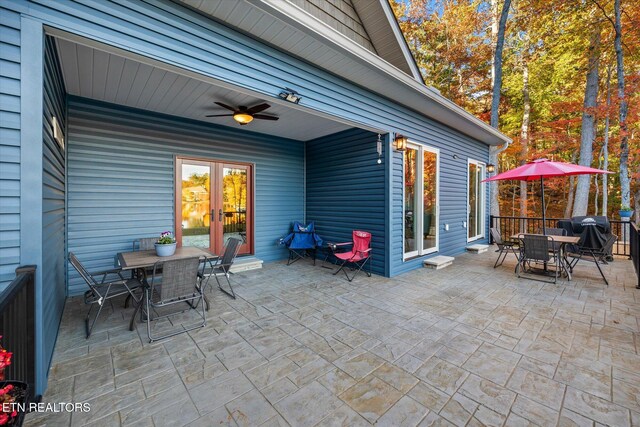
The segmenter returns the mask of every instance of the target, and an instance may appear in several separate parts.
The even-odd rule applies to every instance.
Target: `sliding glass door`
[[[217,254],[221,253],[228,239],[233,237],[243,241],[239,253],[252,253],[252,190],[251,165],[211,161],[177,158],[176,163],[176,239],[181,246],[195,246],[205,248]]]
[[[439,176],[439,155],[437,149],[415,144],[408,144],[404,157],[404,259],[434,252],[438,250],[439,227],[438,194],[439,188],[438,184]]]
[[[469,159],[468,164],[468,241],[476,240],[485,237],[485,183],[480,182],[485,178],[485,164],[474,160]]]

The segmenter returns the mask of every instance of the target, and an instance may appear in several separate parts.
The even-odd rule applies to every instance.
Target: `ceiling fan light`
[[[254,119],[252,115],[245,113],[240,112],[234,114],[233,117],[234,120],[241,124],[246,124],[250,123]]]

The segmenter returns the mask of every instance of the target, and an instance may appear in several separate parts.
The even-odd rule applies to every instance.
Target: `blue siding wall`
[[[44,68],[43,131],[43,180],[42,195],[43,199],[42,238],[42,271],[43,323],[45,327],[43,349],[45,358],[44,367],[50,366],[66,295],[65,272],[65,154],[53,137],[52,117],[56,117],[63,131],[66,125],[66,98],[64,85],[53,39],[47,38],[45,48]]]
[[[15,276],[14,270],[20,263],[20,114],[20,63],[21,53],[20,14],[3,8],[0,3],[0,292]]]
[[[341,242],[350,241],[352,230],[357,229],[372,232],[373,271],[378,274],[385,274],[384,255],[385,229],[385,172],[383,164],[377,164],[376,134],[358,129],[353,129],[306,142],[306,221],[314,220],[320,235],[327,241]]]
[[[445,126],[435,126],[432,131],[420,134],[412,133],[407,135],[411,141],[440,149],[440,171],[439,204],[440,209],[439,228],[439,252],[403,262],[403,196],[404,192],[403,165],[403,154],[394,150],[393,156],[392,189],[392,215],[391,276],[396,275],[420,266],[426,258],[438,255],[452,256],[464,252],[467,244],[467,229],[463,227],[463,221],[467,221],[468,194],[467,185],[467,175],[468,159],[487,162],[489,153],[487,146],[470,138],[450,132]],[[474,243],[485,243],[487,239],[474,241]],[[449,230],[445,231],[444,225],[449,223]],[[485,222],[488,226],[488,214]],[[485,231],[485,237],[489,232]]]
[[[161,231],[174,228],[174,155],[216,159],[224,159],[255,163],[255,255],[266,261],[286,258],[286,250],[275,245],[276,240],[287,232],[291,219],[303,218],[304,210],[303,170],[304,146],[302,142],[268,136],[228,127],[218,126],[71,97],[69,101],[68,184],[68,246],[90,270],[113,267],[115,253],[131,249],[132,241],[138,237],[159,235]],[[69,269],[69,294],[76,294],[86,289],[75,272]]]

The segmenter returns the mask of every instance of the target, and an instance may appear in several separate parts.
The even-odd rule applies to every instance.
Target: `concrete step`
[[[438,270],[446,267],[452,264],[455,258],[447,256],[440,255],[428,259],[423,262],[424,267]]]
[[[253,270],[262,268],[263,261],[254,256],[240,256],[242,257],[237,257],[235,261],[230,270],[233,273],[237,273],[245,271]]]
[[[466,247],[466,250],[473,253],[478,254],[484,253],[488,251],[490,246],[485,244],[473,244]]]

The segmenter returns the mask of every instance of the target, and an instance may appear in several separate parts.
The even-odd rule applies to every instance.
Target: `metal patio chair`
[[[237,299],[230,280],[230,269],[234,263],[243,241],[239,239],[233,238],[229,238],[222,256],[204,262],[209,266],[200,274],[201,284],[207,311],[209,308],[209,303],[208,299],[204,293],[204,288],[208,283],[211,276],[214,277],[220,290],[232,298]],[[223,288],[218,276],[225,276],[229,289],[229,291]]]
[[[309,256],[310,252],[313,260],[313,264],[315,265],[316,253],[318,247],[322,247],[323,240],[315,231],[315,226],[313,221],[304,227],[300,222],[295,221],[292,228],[292,232],[286,236],[278,240],[278,244],[286,246],[289,251],[289,255],[287,265],[290,265],[299,260]]]
[[[176,335],[191,330],[202,327],[206,325],[206,317],[203,303],[201,313],[196,309],[203,298],[202,290],[199,282],[201,278],[200,274],[204,267],[204,260],[200,257],[155,262],[153,273],[150,283],[145,287],[144,304],[142,308],[142,315],[146,318],[148,338],[150,342]],[[203,320],[191,326],[183,326],[178,330],[159,336],[152,336],[151,322],[160,319],[169,317],[193,309]],[[160,314],[161,310],[174,306],[183,304],[187,306],[183,311],[171,311],[166,314]],[[158,270],[162,266],[162,279],[158,280]]]
[[[532,234],[521,234],[522,243],[519,260],[516,266],[516,273],[517,277],[541,281],[549,283],[550,281],[527,276],[521,276],[520,272],[528,274],[541,274],[548,275],[548,268],[551,264],[553,268],[553,283],[557,283],[560,270],[560,258],[557,252],[554,251],[555,246],[555,242],[552,236]],[[544,264],[544,269],[540,269],[535,266],[540,264]]]
[[[141,301],[134,295],[133,291],[143,285],[136,279],[125,279],[122,275],[120,269],[112,269],[93,273],[89,273],[76,256],[71,251],[68,255],[69,261],[83,279],[90,289],[84,293],[84,303],[91,305],[85,319],[86,338],[90,337],[93,328],[106,302],[113,298],[124,295],[128,298],[132,298],[137,302]],[[91,313],[95,304],[99,306],[94,318],[90,322]]]
[[[497,228],[490,228],[490,232],[492,237],[498,248],[495,252],[499,252],[498,257],[494,265],[494,269],[502,265],[506,258],[509,253],[513,253],[517,262],[519,257],[518,255],[519,247],[518,242],[506,241],[503,240],[501,234]]]
[[[372,237],[371,233],[365,231],[355,230],[352,233],[352,242],[333,243],[331,248],[335,251],[333,255],[337,258],[339,267],[337,271],[332,274],[336,275],[342,270],[350,283],[357,274],[361,271],[368,265],[368,271],[364,270],[368,277],[371,277],[371,261],[372,255],[371,250],[371,241]],[[336,252],[337,250],[351,245],[351,250],[344,252]],[[345,268],[348,267],[354,272],[350,278]]]
[[[617,236],[613,234],[604,234],[596,226],[585,226],[581,234],[579,243],[567,254],[567,258],[572,258],[568,265],[571,272],[578,263],[583,260],[595,263],[601,276],[608,287],[608,280],[604,274],[600,264],[608,264],[607,259],[616,240]]]

